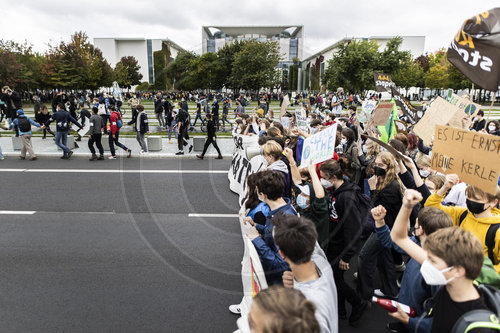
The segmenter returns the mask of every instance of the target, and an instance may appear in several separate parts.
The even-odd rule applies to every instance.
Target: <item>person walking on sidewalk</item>
[[[56,121],[56,129],[55,144],[63,150],[63,155],[60,159],[68,159],[72,156],[73,152],[66,146],[67,142],[67,138],[69,129],[69,122],[73,123],[79,127],[79,129],[83,129],[76,119],[74,119],[68,111],[66,111],[64,106],[61,102],[56,105],[56,112],[52,116],[45,124],[42,128],[43,129],[48,127],[52,121]]]
[[[172,142],[172,133],[174,133],[176,141],[178,138],[177,126],[176,117],[176,113],[174,109],[174,106],[170,106],[170,111],[165,115],[166,126],[168,126],[168,137],[170,145]]]
[[[109,143],[111,154],[108,159],[116,159],[114,143],[115,144],[127,152],[127,158],[131,158],[131,150],[118,141],[119,139],[119,131],[123,124],[121,116],[119,112],[117,112],[115,107],[116,106],[112,105],[108,107],[111,112],[110,117],[110,128]]]
[[[89,136],[88,147],[92,154],[90,161],[99,160],[104,160],[104,150],[101,141],[102,135],[103,123],[102,119],[98,114],[98,108],[93,106],[92,111],[92,115],[89,121],[90,125],[88,138]],[[100,155],[98,158],[94,147],[94,142],[99,151]]]
[[[147,115],[145,111],[144,110],[144,106],[140,104],[137,107],[137,111],[139,112],[135,120],[132,121],[132,123],[136,123],[136,138],[141,148],[141,149],[140,153],[143,154],[148,152],[147,144],[146,143],[145,138],[145,134],[149,134],[149,127]]]
[[[189,139],[188,131],[190,123],[189,118],[189,114],[186,110],[181,107],[178,114],[176,119],[178,126],[178,147],[179,151],[175,155],[184,155],[184,146],[188,146],[189,142],[186,140]],[[189,148],[189,152],[191,152],[194,146],[190,145]]]
[[[33,125],[40,128],[41,126],[36,122],[31,119],[25,115],[23,109],[19,109],[17,112],[17,118],[13,120],[12,125],[11,123],[10,128],[17,127],[18,134],[22,141],[23,145],[21,152],[20,159],[24,160],[26,157],[26,152],[28,152],[30,156],[30,160],[36,160],[37,158],[32,148],[31,143],[31,135],[32,137],[31,125]]]
[[[40,108],[39,113],[38,111],[35,115],[35,119],[41,126],[43,125],[50,119],[51,115],[46,105],[41,105]],[[43,135],[42,139],[46,139],[46,133],[48,132],[55,137],[55,133],[49,128],[51,127],[47,127],[43,129]]]
[[[214,121],[212,120],[212,116],[211,114],[207,114],[207,139],[205,143],[203,151],[201,155],[197,155],[197,158],[202,159],[203,159],[206,152],[210,144],[213,144],[214,148],[216,149],[218,153],[218,157],[215,159],[221,159],[223,158],[220,150],[217,144],[216,139],[216,130]]]

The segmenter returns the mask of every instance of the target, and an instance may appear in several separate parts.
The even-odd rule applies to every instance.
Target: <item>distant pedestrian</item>
[[[195,120],[193,124],[193,126],[196,126],[197,121],[199,118],[202,123],[202,126],[204,126],[204,121],[201,114],[202,110],[201,109],[201,103],[197,98],[196,103],[196,115]]]
[[[101,142],[102,136],[103,122],[102,118],[98,114],[98,108],[93,106],[92,111],[92,115],[89,121],[90,125],[88,138],[89,136],[88,147],[92,154],[90,161],[99,160],[104,160],[104,150]],[[97,157],[96,152],[94,148],[94,142],[99,151],[100,155],[101,156]]]
[[[203,159],[206,152],[210,144],[213,144],[214,148],[216,149],[218,153],[218,157],[215,159],[221,159],[223,158],[220,150],[217,144],[216,139],[216,133],[215,124],[213,120],[212,121],[212,116],[211,114],[207,114],[207,140],[206,140],[202,154],[196,156],[200,159]]]
[[[177,115],[175,111],[174,106],[170,106],[170,110],[165,116],[166,125],[168,128],[168,135],[169,143],[172,144],[172,136],[171,138],[172,133],[174,133],[176,141],[178,139],[177,124],[176,119]]]
[[[47,106],[42,104],[38,113],[35,114],[35,119],[40,125],[44,125],[51,117],[51,115],[47,107]],[[44,129],[43,127],[43,135],[42,139],[46,139],[46,134],[47,132],[54,136],[55,138],[55,133],[47,126],[46,125]]]
[[[219,130],[219,106],[218,101],[216,97],[214,97],[212,105],[212,109],[213,119],[216,125],[217,130]]]
[[[148,118],[143,105],[139,104],[137,107],[138,114],[135,121],[136,125],[135,127],[137,132],[136,137],[137,140],[141,148],[140,154],[144,154],[148,151],[147,145],[145,139],[145,135],[150,133],[149,130]]]
[[[175,155],[184,155],[184,147],[189,145],[188,139],[189,139],[188,131],[190,123],[189,118],[189,113],[184,109],[180,106],[176,121],[178,128],[177,130],[178,134],[178,147],[179,151]],[[189,147],[189,152],[191,152],[193,147],[191,144]]]
[[[226,121],[231,127],[232,123],[228,120],[229,104],[229,100],[225,99],[223,105],[223,110],[222,123],[224,131],[225,131],[225,125]]]
[[[127,152],[127,158],[131,158],[131,150],[119,142],[119,132],[123,124],[122,119],[120,113],[116,111],[115,105],[110,105],[108,109],[111,112],[110,117],[110,128],[109,143],[111,154],[108,159],[116,159],[114,143],[115,144]]]
[[[56,129],[55,144],[63,150],[63,155],[60,159],[68,159],[72,156],[73,152],[67,147],[67,139],[69,128],[69,122],[71,122],[78,126],[81,130],[82,127],[75,118],[71,116],[69,112],[65,110],[64,106],[61,102],[56,105],[56,112],[52,116],[45,124],[42,128],[47,128],[52,121],[56,121]]]
[[[22,141],[23,145],[21,152],[20,159],[24,160],[26,157],[26,152],[28,152],[30,156],[30,160],[36,160],[37,158],[32,148],[31,143],[31,135],[32,137],[31,125],[38,127],[42,127],[40,125],[25,115],[23,109],[18,109],[17,112],[17,118],[12,121],[14,122],[10,125],[10,129],[11,128],[17,127],[18,134]]]
[[[155,98],[154,106],[155,110],[155,116],[158,121],[159,125],[159,129],[164,128],[165,126],[163,116],[164,109],[163,111],[164,100],[163,102],[160,96],[158,96],[156,97]],[[142,112],[140,111],[138,109],[138,112]],[[138,124],[139,124],[139,122],[135,122]]]

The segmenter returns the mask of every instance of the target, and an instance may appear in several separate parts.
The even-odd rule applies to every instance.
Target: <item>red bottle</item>
[[[377,304],[390,312],[397,312],[397,305],[407,314],[412,318],[416,316],[416,314],[415,310],[407,305],[402,304],[392,300],[387,299],[383,299],[373,296],[372,298],[372,302],[377,303]]]

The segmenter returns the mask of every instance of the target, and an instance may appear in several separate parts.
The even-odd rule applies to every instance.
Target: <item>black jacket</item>
[[[162,113],[163,111],[163,106],[164,108],[162,101],[160,100],[156,100],[154,104],[155,109],[155,113]]]
[[[397,215],[401,207],[402,203],[402,196],[398,181],[394,180],[380,191],[371,191],[372,205],[374,207],[381,205],[385,208],[387,212],[385,218],[385,222],[391,230],[394,223]]]
[[[140,123],[139,124],[139,132],[142,134],[149,132],[149,127],[148,120],[146,112],[142,112],[134,119],[130,122],[129,121],[129,125],[136,123],[137,119]],[[139,117],[139,121],[138,119]]]
[[[207,123],[207,137],[210,138],[216,137],[216,131],[215,122],[213,120],[209,120]]]
[[[43,114],[42,112],[39,112],[35,114],[35,121],[42,125],[46,123],[51,117],[51,115],[49,111],[47,114]]]
[[[345,180],[343,184],[331,194],[332,200],[330,206],[330,234],[327,257],[331,264],[336,264],[341,259],[345,262],[349,262],[352,257],[359,251],[361,244],[360,239],[363,229],[363,225],[366,218],[366,212],[362,212],[360,208],[359,195],[361,195],[361,190],[357,185]]]
[[[66,132],[70,129],[70,125],[69,122],[71,122],[78,126],[81,130],[82,126],[78,123],[78,121],[72,117],[70,113],[64,110],[60,110],[56,112],[52,115],[52,116],[44,125],[49,126],[51,122],[55,120],[56,122],[56,128],[57,132]]]

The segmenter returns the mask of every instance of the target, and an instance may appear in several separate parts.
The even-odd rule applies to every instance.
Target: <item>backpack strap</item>
[[[466,210],[460,215],[459,220],[459,224],[458,226],[460,227],[462,223],[465,219],[468,214],[468,210]]]
[[[488,256],[494,265],[496,261],[497,260],[495,260],[493,252],[495,245],[495,238],[497,231],[500,227],[500,223],[496,224],[492,224],[488,229],[485,240],[485,245],[487,246],[488,252]]]

